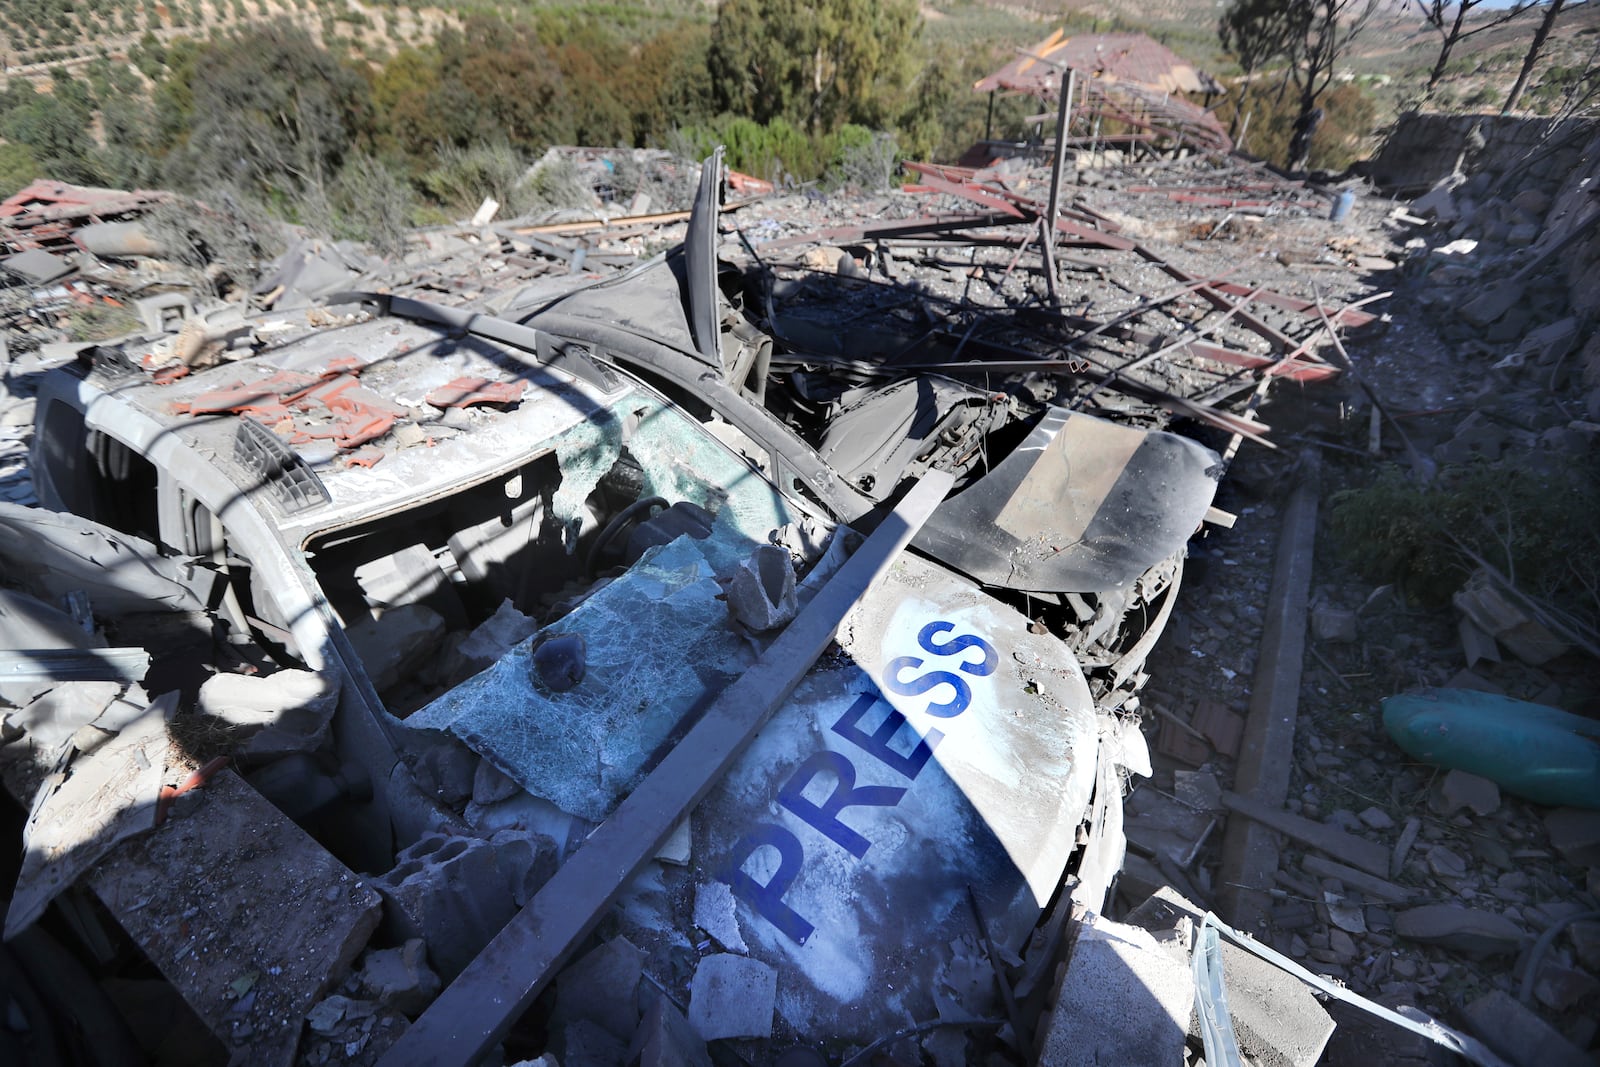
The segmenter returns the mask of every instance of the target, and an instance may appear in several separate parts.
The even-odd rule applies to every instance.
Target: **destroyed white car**
[[[777,634],[838,575],[863,531],[900,521],[890,499],[845,513],[829,505],[827,465],[780,454],[781,431],[712,403],[696,417],[624,368],[637,362],[533,315],[521,324],[395,297],[375,316],[350,304],[249,323],[213,368],[192,373],[171,358],[171,337],[91,350],[40,387],[34,479],[41,502],[149,542],[188,567],[244,671],[313,671],[339,692],[328,732],[313,722],[297,741],[282,730],[228,750],[245,773],[386,898],[376,946],[420,937],[453,996],[481,1006],[481,1026],[424,1013],[400,1049],[415,1062],[471,1055],[498,1042],[571,951],[509,979],[479,954],[512,915],[560,887],[553,873],[628,819],[618,813],[741,679],[764,669]],[[1121,721],[1174,596],[1183,541],[1210,502],[1209,492],[1151,520],[1162,548],[1111,589],[1037,591],[1076,623],[1057,634],[949,565],[957,533],[1048,557],[1036,531],[1068,527],[1079,559],[1093,559],[1095,519],[1134,505],[1121,477],[1142,447],[1209,466],[1207,451],[1186,441],[1051,409],[988,480],[984,510],[949,512],[927,555],[906,551],[846,605],[833,650],[798,663],[752,724],[764,724],[671,820],[652,862],[614,870],[606,891],[545,906],[584,911],[585,936],[618,899],[608,930],[639,948],[644,974],[687,1008],[702,1037],[772,1037],[835,1049],[864,1044],[932,1017],[991,1018],[1000,1010],[991,967],[1004,960],[1046,967],[1069,900],[1100,909],[1121,862],[1120,805],[1123,774],[1149,772],[1136,724]],[[701,977],[734,969],[753,992],[755,1023],[708,1016]],[[502,962],[528,934],[513,922],[488,951]],[[1138,545],[1139,521],[1120,521],[1110,541]]]

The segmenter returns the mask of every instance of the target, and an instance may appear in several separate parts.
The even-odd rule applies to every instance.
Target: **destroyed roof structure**
[[[1336,194],[1207,150],[1149,167],[1092,132],[1053,160],[911,165],[907,187],[862,198],[760,195],[708,160],[688,205],[604,204],[605,154],[567,149],[598,189],[592,218],[476,219],[412,234],[399,255],[304,237],[223,302],[142,251],[73,255],[74,290],[20,275],[6,381],[29,395],[23,424],[1,419],[0,778],[30,812],[6,932],[19,949],[71,924],[162,980],[199,1021],[200,1062],[441,1064],[550,1055],[564,1062],[869,1061],[878,1053],[940,1062],[1226,1061],[1230,1043],[1256,1062],[1317,1063],[1335,1030],[1321,996],[1377,1007],[1324,976],[1342,945],[1247,937],[1319,905],[1347,926],[1428,938],[1454,920],[1424,904],[1380,927],[1399,878],[1368,814],[1343,831],[1259,796],[1291,756],[1266,756],[1207,679],[1252,677],[1280,734],[1293,620],[1248,647],[1219,629],[1263,616],[1271,551],[1231,560],[1210,546],[1240,518],[1217,493],[1251,455],[1307,446],[1352,449],[1303,409],[1268,406],[1337,383],[1364,386],[1345,344],[1386,328],[1372,279],[1394,269],[1387,246],[1328,218]],[[1233,850],[1246,825],[1328,851],[1315,884],[1284,870],[1261,924],[1220,921],[1207,904],[1269,894],[1202,857]],[[129,303],[141,318],[123,337],[89,344],[60,338],[74,294]],[[1187,571],[1251,572],[1223,624],[1180,606]],[[1284,513],[1283,582],[1305,581],[1312,524],[1300,490]],[[1501,1056],[1452,1028],[1380,1016],[1487,1066]],[[1475,933],[1498,951],[1522,933],[1491,922]],[[1417,453],[1394,420],[1393,453]]]
[[[1207,108],[1188,99],[1185,94],[1202,94],[1207,98],[1220,92],[1218,82],[1144,34],[1069,35],[1059,29],[996,72],[974,83],[975,92],[1029,95],[1043,101],[1058,101],[1069,86],[1070,130],[1080,117],[1094,139],[1138,149],[1197,149],[1226,153],[1233,147],[1224,129]]]

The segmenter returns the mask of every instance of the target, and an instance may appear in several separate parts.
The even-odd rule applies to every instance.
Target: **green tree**
[[[762,122],[780,116],[815,133],[827,133],[848,120],[871,126],[882,125],[900,106],[913,71],[913,49],[921,27],[915,0],[822,0],[816,4],[792,0],[725,0],[713,29],[708,62],[720,107]]]
[[[460,31],[446,30],[439,38],[442,83],[438,103],[454,105],[451,143],[463,145],[502,137],[518,148],[541,150],[548,145],[572,143],[575,126],[565,80],[533,27],[525,23],[510,24],[494,16],[476,15],[469,17]]]
[[[1292,170],[1303,169],[1309,156],[1312,138],[1323,117],[1317,101],[1332,83],[1339,61],[1366,26],[1378,6],[1378,0],[1290,0],[1295,28],[1289,42],[1290,74],[1297,90],[1299,109],[1286,165]]]
[[[370,105],[368,83],[350,67],[317,46],[306,31],[283,22],[247,29],[236,38],[204,45],[197,58],[193,83],[194,123],[183,162],[192,188],[194,180],[236,181],[264,192],[292,193],[322,188],[367,129]]]

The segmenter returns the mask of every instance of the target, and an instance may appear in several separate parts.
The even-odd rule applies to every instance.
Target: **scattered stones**
[[[1517,953],[1526,939],[1520,928],[1514,923],[1500,915],[1452,904],[1428,904],[1397,913],[1394,918],[1395,930],[1399,936],[1412,941],[1438,945],[1473,956],[1482,956]]]
[[[777,545],[761,545],[735,569],[727,586],[727,605],[734,617],[755,633],[775,629],[792,620],[799,610],[794,572],[788,552]]]
[[[743,954],[749,951],[741,935],[731,888],[722,881],[705,881],[698,884],[695,889],[694,924],[707,932],[724,950]]]

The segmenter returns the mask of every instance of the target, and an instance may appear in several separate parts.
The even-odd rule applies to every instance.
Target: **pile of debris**
[[[3,777],[31,816],[7,933],[35,924],[151,962],[216,1039],[207,1055],[265,1062],[464,1062],[491,1050],[581,1062],[705,1063],[724,1056],[936,1062],[1226,1059],[1232,1042],[1258,1062],[1316,1063],[1335,1028],[1313,993],[1392,1005],[1452,989],[1436,952],[1501,952],[1573,916],[1577,869],[1513,870],[1544,852],[1528,816],[1457,772],[1436,787],[1397,754],[1350,759],[1325,721],[1275,714],[1298,695],[1315,504],[1266,500],[1270,449],[1289,441],[1337,451],[1349,421],[1271,407],[1274,384],[1356,379],[1344,409],[1383,407],[1346,343],[1390,325],[1368,307],[1416,223],[1373,196],[1346,199],[1209,150],[1170,114],[1129,111],[1105,82],[1087,107],[1149,128],[1158,168],[1061,135],[1056,159],[982,159],[972,168],[913,164],[914,185],[858,199],[769,194],[728,204],[720,166],[707,165],[691,211],[656,214],[635,194],[622,216],[495,224],[492,203],[468,224],[410,235],[403,257],[305,238],[222,301],[129,242],[97,254],[71,225],[63,291],[127,302],[140,319],[117,339],[66,341],[56,305],[36,301],[7,358],[0,515]],[[1533,994],[1550,1010],[1581,1011],[1592,928],[1574,925],[1579,952],[1530,963]],[[1350,673],[1360,606],[1320,589],[1312,650]],[[1232,577],[1225,601],[1198,608],[1184,573],[1205,572]],[[1563,855],[1592,865],[1586,822],[1558,820]],[[563,154],[598,189],[616,165],[583,149]],[[1491,1052],[1432,1022],[1431,1038],[1489,1065]],[[1243,473],[1237,515],[1212,504],[1223,473]],[[1403,801],[1428,794],[1443,825],[1410,816]],[[1259,861],[1262,827],[1296,841]],[[1263,523],[1283,519],[1277,575]],[[1489,895],[1518,910],[1515,919],[1470,905]],[[1469,851],[1505,873],[1470,873]]]

